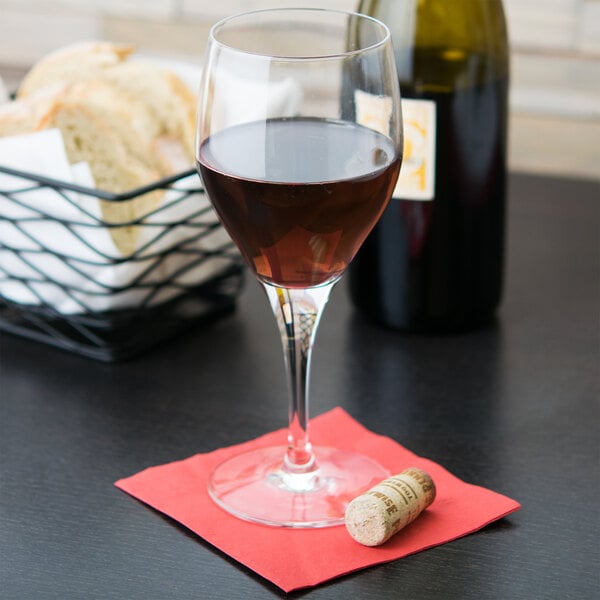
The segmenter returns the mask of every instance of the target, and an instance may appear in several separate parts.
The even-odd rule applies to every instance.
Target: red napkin
[[[311,438],[315,446],[327,445],[361,452],[376,459],[394,474],[412,466],[419,467],[430,474],[436,485],[437,495],[433,504],[415,521],[379,547],[365,547],[354,541],[343,526],[311,530],[278,528],[251,523],[237,519],[216,505],[207,494],[207,481],[212,469],[225,458],[260,445],[285,445],[287,432],[282,429],[245,443],[193,456],[184,460],[149,468],[115,483],[117,487],[181,523],[222,551],[286,591],[312,586],[345,574],[373,565],[390,561],[446,542],[471,533],[520,508],[518,502],[490,490],[463,482],[436,463],[416,455],[389,438],[374,434],[355,421],[342,408],[336,408],[311,420]]]

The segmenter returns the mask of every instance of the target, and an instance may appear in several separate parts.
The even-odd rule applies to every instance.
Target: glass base
[[[235,516],[250,521],[273,526],[297,528],[314,528],[338,525],[344,522],[345,509],[351,500],[391,474],[371,458],[358,454],[331,448],[318,448],[315,452],[318,464],[316,469],[305,473],[295,473],[284,467],[283,458],[287,449],[281,446],[256,449],[233,457],[218,466],[212,474],[208,484],[209,494],[216,503]]]

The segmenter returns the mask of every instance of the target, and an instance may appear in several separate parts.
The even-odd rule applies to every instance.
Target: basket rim
[[[121,202],[133,199],[140,195],[145,194],[160,189],[168,189],[173,183],[198,173],[194,167],[186,170],[157,180],[148,184],[119,193],[114,193],[72,183],[26,171],[11,168],[0,164],[0,172],[27,180],[59,190],[67,190],[83,194],[104,200],[116,202]],[[198,178],[198,188],[190,188],[189,191],[204,192],[201,180]]]

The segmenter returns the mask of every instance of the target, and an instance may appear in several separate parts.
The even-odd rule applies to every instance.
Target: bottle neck
[[[466,51],[493,54],[499,58],[508,54],[506,23],[502,0],[415,0],[360,0],[357,11],[376,17],[386,23],[390,28],[395,45],[399,48],[411,46],[428,47],[455,47]]]
[[[452,90],[458,87],[470,87],[488,82],[508,79],[509,54],[505,19],[502,0],[402,0],[361,0],[358,9],[384,21],[390,28],[394,44],[396,61],[400,82],[407,87],[415,83],[425,89],[433,88],[437,91]]]

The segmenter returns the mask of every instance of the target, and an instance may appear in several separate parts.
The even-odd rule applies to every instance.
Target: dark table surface
[[[339,404],[371,430],[390,436],[417,453],[439,462],[459,477],[513,497],[522,503],[521,510],[477,533],[394,562],[355,573],[291,597],[379,599],[590,599],[600,597],[599,562],[599,241],[600,189],[598,183],[512,174],[510,190],[507,285],[497,323],[485,329],[456,336],[409,336],[375,327],[354,313],[343,282],[334,291],[317,338],[312,379],[312,414],[319,414]],[[130,361],[114,364],[99,363],[23,339],[4,334],[1,347],[0,453],[0,598],[5,599],[225,599],[282,597],[284,593],[173,522],[138,503],[112,485],[115,480],[145,468],[248,439],[285,425],[287,410],[282,360],[274,323],[259,286],[249,277],[237,311],[231,316]]]

